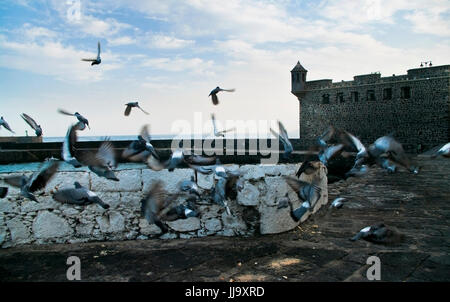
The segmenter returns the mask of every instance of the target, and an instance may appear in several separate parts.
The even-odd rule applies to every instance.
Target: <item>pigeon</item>
[[[432,155],[432,158],[434,158],[440,155],[446,157],[450,157],[450,142],[449,142],[439,149],[436,153]]]
[[[167,212],[167,220],[185,219],[191,217],[196,217],[200,214],[194,208],[191,204],[186,205],[180,204]]]
[[[366,148],[358,138],[345,130],[341,132],[343,135],[342,139],[345,141],[350,141],[351,147],[357,150],[356,160],[358,160],[362,158],[366,158],[369,156]]]
[[[382,156],[381,156],[376,159],[377,164],[381,167],[386,170],[390,173],[395,173],[397,169],[396,165],[386,157]]]
[[[330,208],[338,208],[338,209],[342,207],[344,202],[348,199],[341,197],[339,197],[334,200],[333,201],[330,206]]]
[[[101,63],[101,59],[100,55],[101,51],[100,41],[98,41],[98,51],[97,58],[89,59],[80,59],[83,61],[92,62],[91,65],[91,66],[95,65],[99,65]]]
[[[286,193],[286,195],[278,200],[277,209],[281,209],[284,208],[289,207],[289,204],[290,200],[288,196],[288,193]]]
[[[82,205],[86,205],[96,203],[105,209],[108,209],[110,206],[102,201],[95,193],[87,189],[82,186],[78,182],[74,182],[75,188],[63,189],[59,190],[52,195],[53,199],[60,202],[69,204]]]
[[[215,184],[214,189],[213,187],[212,194],[214,203],[215,203],[226,208],[228,215],[231,215],[231,212],[228,206],[226,193],[226,189],[227,179],[222,177],[219,177]]]
[[[278,121],[279,130],[279,134],[276,132],[271,128],[270,129],[271,133],[282,142],[284,148],[284,152],[282,156],[284,159],[288,159],[293,151],[293,147],[290,141],[289,140],[287,132],[285,128],[282,123]]]
[[[216,177],[223,178],[228,178],[228,174],[218,158],[216,158],[216,163],[213,165],[203,166],[197,165],[199,164],[188,163],[188,166],[193,169],[196,173],[197,172],[204,174],[208,174],[208,175],[214,172]]]
[[[7,124],[6,119],[5,121],[3,117],[4,116],[0,117],[0,129],[1,127],[2,126],[9,131],[13,133],[15,133],[10,127],[8,123]]]
[[[397,243],[403,240],[404,236],[394,229],[389,228],[382,223],[378,223],[378,224],[366,227],[360,230],[354,237],[350,238],[350,241],[355,241],[361,239],[361,238],[367,241],[375,243],[384,244]]]
[[[8,191],[8,187],[0,187],[0,198],[5,198],[7,195]]]
[[[39,170],[33,173],[29,178],[24,175],[20,176],[14,176],[6,177],[3,179],[6,183],[21,189],[21,195],[33,201],[38,202],[36,198],[33,193],[40,190],[44,188],[48,182],[55,174],[59,166],[60,162],[56,159],[50,158],[43,162],[39,168]]]
[[[37,137],[43,136],[42,135],[42,130],[41,126],[37,124],[35,120],[26,114],[24,113],[23,112],[21,116],[29,126],[35,130],[35,133]]]
[[[301,204],[301,206],[295,209],[294,209],[292,204],[289,200],[288,203],[288,204],[290,208],[290,214],[293,220],[296,222],[300,221],[303,216],[306,212],[310,210],[311,206],[310,202],[306,201]]]
[[[104,141],[101,145],[96,153],[89,152],[82,155],[79,160],[82,164],[87,166],[93,172],[100,177],[104,177],[111,180],[119,181],[112,169],[117,167],[116,157],[114,149],[112,143],[108,141]]]
[[[77,127],[78,129],[76,130],[84,130],[85,126],[87,125],[90,130],[89,122],[86,118],[77,112],[76,112],[73,114],[62,109],[58,109],[58,112],[65,115],[68,115],[77,117],[77,118],[81,124],[78,124]]]
[[[139,106],[138,102],[130,102],[124,105],[126,105],[127,106],[124,113],[125,116],[129,116],[131,112],[131,109],[134,108],[138,108],[146,114],[148,115],[149,113],[145,111]]]
[[[305,202],[305,201],[309,202],[310,206],[314,207],[316,203],[321,197],[321,188],[317,186],[314,182],[310,183],[296,179],[295,177],[289,176],[283,176],[289,186],[295,191],[300,199]]]
[[[378,138],[370,147],[369,145],[368,151],[371,156],[375,158],[379,157],[383,154],[387,154],[388,158],[394,162],[399,164],[403,166],[411,172],[417,175],[419,171],[419,167],[414,166],[410,164],[410,161],[405,152],[401,144],[397,141],[390,135],[389,135]]]
[[[149,156],[153,156],[157,159],[159,159],[159,155],[156,152],[153,146],[150,142],[151,138],[148,131],[148,124],[142,127],[140,135],[138,136],[138,140],[133,141],[122,153],[122,158],[126,159],[130,161],[139,162],[146,162]]]
[[[184,162],[184,155],[183,150],[179,149],[176,149],[172,154],[167,164],[167,168],[169,172],[175,171],[174,170],[174,169]]]
[[[218,105],[219,103],[218,96],[217,98],[217,93],[221,91],[233,92],[236,90],[234,89],[223,89],[218,86],[216,88],[212,90],[208,96],[211,96],[212,100],[212,102],[214,105]]]
[[[365,175],[369,170],[369,169],[368,165],[363,165],[355,164],[349,171],[345,173],[345,176],[346,178],[354,176],[359,177]]]
[[[224,137],[225,135],[224,133],[235,130],[236,128],[234,127],[226,130],[218,131],[216,125],[215,115],[213,114],[211,114],[211,117],[213,125],[214,136],[219,137]]]
[[[328,146],[321,150],[320,151],[318,154],[319,160],[326,166],[328,166],[328,162],[332,159],[341,154],[344,148],[344,144],[336,144],[338,145],[334,145]]]
[[[163,232],[167,232],[168,228],[162,223],[162,219],[164,219],[166,214],[171,210],[171,206],[175,199],[173,196],[168,196],[163,188],[162,181],[158,180],[151,187],[149,191],[146,195],[141,201],[141,216],[147,220],[149,224],[156,224]]]
[[[63,142],[62,149],[62,159],[66,162],[72,165],[76,168],[78,168],[82,166],[82,165],[75,157],[75,150],[74,146],[77,140],[76,129],[77,131],[77,124],[74,125],[70,126]]]
[[[179,186],[181,191],[186,192],[187,192],[190,194],[194,194],[200,197],[200,191],[198,186],[194,180],[195,179],[193,175],[191,178],[191,180],[185,180],[181,182],[180,182]]]

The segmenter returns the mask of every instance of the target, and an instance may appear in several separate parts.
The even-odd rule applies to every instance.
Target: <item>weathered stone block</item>
[[[184,219],[180,219],[173,221],[167,223],[169,227],[175,231],[180,232],[189,232],[198,230],[201,226],[200,225],[200,221],[201,220],[196,217],[189,217],[191,218]]]
[[[90,172],[91,182],[91,190],[95,192],[134,192],[142,190],[142,175],[141,170],[123,170],[119,171],[114,171],[119,181],[115,181],[107,179],[106,178],[97,176],[95,173]]]
[[[34,236],[38,239],[49,239],[61,237],[65,237],[71,235],[73,232],[66,220],[50,212],[46,211],[41,211],[33,222],[33,230]]]
[[[244,183],[244,188],[240,191],[238,191],[237,198],[238,205],[239,204],[245,206],[256,206],[260,203],[259,202],[260,193],[257,187],[248,182]]]

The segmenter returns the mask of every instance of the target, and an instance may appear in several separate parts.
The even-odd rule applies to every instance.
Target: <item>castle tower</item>
[[[303,96],[306,90],[306,78],[307,70],[301,65],[299,61],[298,61],[294,68],[291,71],[291,92],[299,98],[299,97]]]

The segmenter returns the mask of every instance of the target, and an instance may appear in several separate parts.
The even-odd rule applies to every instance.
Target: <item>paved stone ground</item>
[[[81,276],[83,281],[282,281],[366,281],[366,259],[373,254],[381,259],[381,281],[450,281],[450,160],[417,158],[422,169],[418,176],[401,169],[397,174],[389,174],[377,168],[372,169],[366,177],[350,179],[329,185],[330,202],[336,197],[346,197],[350,200],[340,209],[330,209],[326,206],[295,230],[284,234],[246,238],[211,237],[194,239],[158,240],[87,243],[70,245],[30,246],[0,250],[0,281],[66,281],[67,256],[75,255],[81,258]],[[378,222],[383,222],[387,225],[393,227],[406,236],[403,242],[395,245],[381,245],[363,241],[352,242],[347,240],[362,228]]]

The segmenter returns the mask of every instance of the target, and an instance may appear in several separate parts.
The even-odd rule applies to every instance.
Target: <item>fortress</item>
[[[300,139],[302,148],[308,148],[325,130],[330,125],[344,129],[359,137],[364,144],[371,144],[379,137],[394,132],[394,136],[400,141],[408,152],[422,152],[435,146],[450,141],[450,106],[449,97],[450,65],[446,65],[409,69],[405,75],[394,75],[382,78],[380,73],[375,73],[355,76],[353,81],[334,82],[330,79],[306,81],[307,70],[298,62],[291,72],[291,92],[299,99],[300,115]]]

